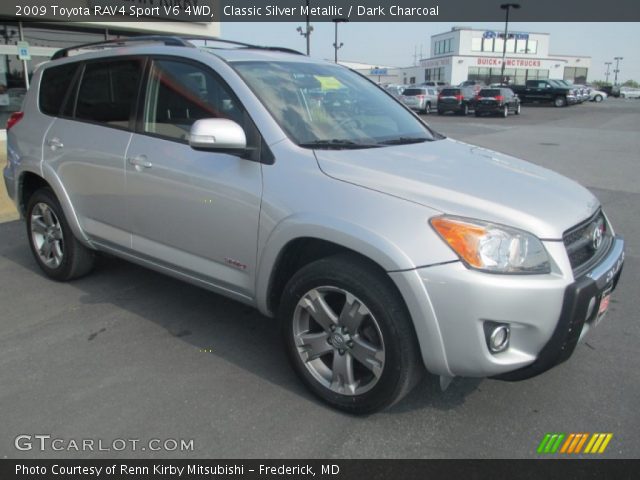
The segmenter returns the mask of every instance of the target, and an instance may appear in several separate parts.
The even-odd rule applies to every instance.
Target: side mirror
[[[232,120],[215,118],[197,120],[191,127],[189,138],[189,144],[193,149],[214,150],[242,150],[246,149],[246,136],[243,128]]]

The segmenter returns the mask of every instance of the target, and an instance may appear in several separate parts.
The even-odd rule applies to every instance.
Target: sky
[[[613,57],[621,57],[619,79],[621,83],[630,79],[640,82],[640,23],[615,23],[611,22],[589,23],[544,23],[540,22],[528,23],[510,22],[510,31],[550,33],[550,53],[558,54],[592,56],[592,62],[588,77],[588,81],[605,80],[606,61],[613,61]],[[416,49],[419,54],[422,45],[423,57],[428,59],[430,36],[450,30],[453,25],[463,25],[478,29],[495,30],[504,30],[504,23],[495,22],[479,23],[438,23],[434,22],[412,23],[353,22],[339,24],[339,41],[345,45],[338,52],[339,60],[368,63],[378,65],[402,67],[414,65],[414,53]],[[305,24],[257,22],[253,23],[226,22],[221,25],[221,37],[256,44],[290,47],[305,52],[306,48],[305,39],[295,29]],[[334,59],[334,23],[314,22],[311,38],[311,56],[320,59]]]

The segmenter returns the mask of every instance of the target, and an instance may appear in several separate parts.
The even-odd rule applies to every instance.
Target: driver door
[[[173,270],[206,282],[215,288],[247,298],[252,298],[256,256],[259,214],[262,191],[261,166],[259,162],[228,153],[193,150],[188,143],[189,129],[196,120],[204,118],[230,118],[245,128],[249,145],[256,142],[257,131],[240,103],[219,76],[208,67],[194,61],[157,57],[150,60],[144,98],[139,113],[141,117],[126,154],[126,189],[133,250]]]

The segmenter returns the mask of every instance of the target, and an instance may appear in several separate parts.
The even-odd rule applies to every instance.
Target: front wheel
[[[508,107],[506,104],[503,109],[502,116],[503,118],[507,118],[509,113]]]
[[[60,281],[67,281],[84,275],[92,269],[94,262],[94,253],[79,242],[73,234],[55,195],[49,188],[44,188],[35,192],[30,198],[27,206],[26,215],[27,232],[30,246],[37,263],[47,276]]]
[[[600,102],[604,99],[603,98],[601,95],[597,95],[594,97],[594,101],[596,102]]]
[[[351,255],[337,255],[308,264],[296,273],[285,287],[279,312],[284,342],[294,369],[310,390],[324,401],[336,408],[355,414],[367,414],[386,408],[403,398],[418,381],[424,369],[421,363],[418,345],[409,314],[399,294],[385,273],[366,261]]]
[[[515,115],[520,115],[521,111],[521,105],[518,103],[517,107],[515,111]]]
[[[563,107],[567,105],[567,101],[565,97],[559,96],[554,99],[554,106],[557,107]]]

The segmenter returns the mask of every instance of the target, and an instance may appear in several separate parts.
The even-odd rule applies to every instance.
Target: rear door
[[[127,206],[131,223],[132,247],[138,254],[151,257],[167,267],[204,281],[227,292],[233,292],[245,297],[252,297],[256,259],[258,226],[262,188],[262,173],[259,159],[261,144],[258,132],[242,105],[221,78],[209,67],[197,62],[169,57],[151,58],[145,85],[145,94],[139,109],[139,121],[127,152],[126,176]],[[204,118],[228,118],[243,126],[254,157],[246,158],[230,153],[193,150],[188,143],[189,130],[194,121]]]
[[[137,57],[120,57],[109,59],[88,61],[81,68],[76,87],[59,116],[49,130],[45,138],[43,156],[44,161],[62,181],[84,231],[92,238],[120,245],[130,245],[126,209],[124,156],[132,134],[136,101],[142,76],[144,59]]]

